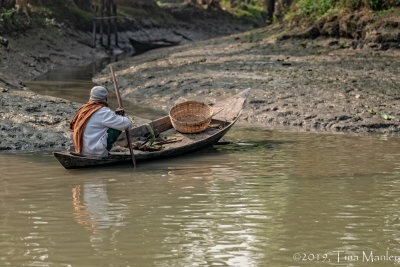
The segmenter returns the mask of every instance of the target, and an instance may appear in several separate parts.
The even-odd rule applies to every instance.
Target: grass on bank
[[[0,34],[18,33],[30,28],[34,25],[40,25],[45,26],[51,24],[60,23],[64,23],[83,30],[90,30],[92,25],[93,15],[92,13],[75,6],[68,6],[60,4],[56,4],[49,6],[34,6],[29,12],[29,18],[24,14],[17,13],[16,8],[4,8],[0,10]]]
[[[242,3],[242,2],[233,7],[230,6],[230,0],[222,0],[220,3],[222,9],[230,13],[235,17],[239,19],[245,19],[250,21],[254,21],[254,22],[263,20],[266,16],[266,11],[265,6],[262,1],[249,1],[249,3]]]
[[[289,10],[285,15],[284,20],[287,21],[308,21],[313,22],[327,16],[340,14],[349,13],[361,10],[365,10],[370,11],[374,14],[379,16],[394,11],[396,7],[400,7],[400,0],[298,0],[294,2]]]
[[[81,30],[90,31],[92,28],[92,23],[94,16],[91,10],[87,10],[87,8],[82,8],[76,5],[68,5],[66,1],[60,0],[55,0],[50,4],[33,6],[29,11],[30,18],[28,19],[25,14],[18,14],[14,7],[10,6],[0,9],[0,35],[23,31],[32,27],[32,25],[65,24]],[[144,8],[138,8],[131,6],[126,6],[120,5],[117,9],[118,16],[134,18],[139,20],[149,18],[151,18],[161,23],[171,23],[175,22],[175,18],[167,12],[159,8],[152,8],[148,9]]]
[[[161,9],[150,9],[140,8],[129,6],[118,6],[117,12],[118,16],[125,17],[129,17],[134,18],[139,20],[149,18],[151,18],[161,23],[167,22],[168,23],[174,22],[176,21],[174,17],[170,14]]]

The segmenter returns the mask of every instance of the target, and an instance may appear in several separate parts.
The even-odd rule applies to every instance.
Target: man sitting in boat
[[[107,89],[101,86],[96,86],[91,89],[89,101],[78,110],[72,119],[69,127],[73,132],[73,142],[77,153],[84,156],[95,157],[103,157],[108,156],[109,151],[121,132],[129,127],[132,123],[127,117],[123,117],[125,111],[119,108],[114,112],[108,107],[107,100],[108,93]]]

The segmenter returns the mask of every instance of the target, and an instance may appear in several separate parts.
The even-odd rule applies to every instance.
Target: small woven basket
[[[173,127],[178,131],[182,133],[196,133],[204,131],[209,125],[212,119],[213,109],[208,105],[204,103],[196,101],[189,101],[175,105],[170,111],[169,114]]]

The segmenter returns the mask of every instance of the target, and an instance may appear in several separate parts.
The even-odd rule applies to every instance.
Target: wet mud
[[[351,46],[352,39],[335,39],[329,38],[280,40],[280,27],[270,27],[230,36],[166,49],[156,50],[113,64],[120,85],[123,91],[123,96],[137,103],[168,111],[175,104],[191,99],[214,103],[247,88],[253,88],[239,123],[243,125],[300,131],[351,133],[373,133],[398,135],[400,131],[400,109],[398,103],[400,97],[399,90],[400,78],[397,74],[400,66],[400,51],[395,49],[383,50],[370,47],[355,50]],[[108,77],[108,70],[106,69],[93,80],[112,89]]]

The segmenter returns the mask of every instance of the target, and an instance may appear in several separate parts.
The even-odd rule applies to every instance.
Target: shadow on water
[[[95,85],[92,81],[92,77],[107,66],[111,62],[119,60],[119,58],[107,58],[82,66],[72,66],[56,69],[40,76],[36,80],[27,82],[26,85],[33,91],[38,94],[52,96],[62,98],[71,101],[81,103],[85,103],[88,101],[90,90]],[[166,115],[164,112],[144,107],[123,99],[123,105],[128,114],[133,114],[133,115],[148,119],[154,119],[158,117]],[[110,93],[109,102],[111,108],[118,106],[116,98],[114,93]]]
[[[242,153],[249,152],[249,153],[253,152],[257,153],[257,151],[270,150],[279,149],[279,147],[283,144],[287,143],[288,142],[276,141],[256,141],[254,142],[222,142],[218,143],[208,150],[209,152],[212,148],[213,153],[224,153],[228,154],[233,153]]]

